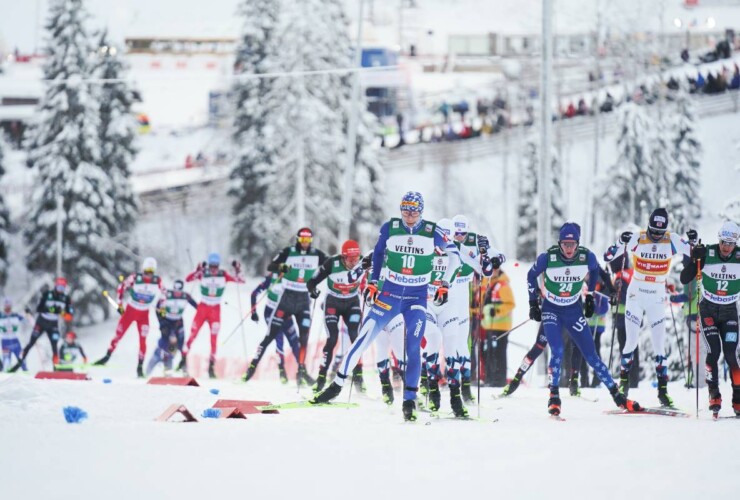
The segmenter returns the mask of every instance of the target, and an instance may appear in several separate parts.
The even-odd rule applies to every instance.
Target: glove
[[[529,318],[534,321],[541,322],[541,310],[538,301],[534,300],[529,302],[530,306],[529,314]]]
[[[159,308],[157,312],[161,317],[165,317],[167,312],[166,308]]]
[[[490,307],[488,312],[488,316],[491,318],[494,318],[496,314],[495,307]]]
[[[67,322],[71,322],[73,318],[73,315],[69,313],[64,313],[62,316],[63,320]]]
[[[499,269],[502,264],[503,263],[501,258],[498,256],[496,256],[490,259],[493,267],[493,269]]]
[[[691,256],[694,261],[700,260],[704,260],[706,256],[706,246],[699,241],[691,250]]]
[[[207,266],[206,262],[200,262],[197,267],[196,270],[199,271],[203,271]]]
[[[698,234],[696,230],[694,229],[689,229],[686,233],[688,240],[690,244],[695,245],[697,242],[698,238]]]
[[[361,262],[361,267],[363,270],[367,270],[371,268],[372,266],[372,254],[367,254],[369,255],[364,256]]]
[[[257,312],[253,310],[253,311],[251,314],[251,320],[254,322],[258,323],[259,321],[259,316]]]
[[[117,310],[120,315],[123,315],[124,311],[124,307],[123,304],[119,304]]]
[[[595,308],[595,304],[593,295],[589,293],[585,296],[584,307],[584,314],[586,318],[590,318],[593,316]]]
[[[314,286],[309,286],[308,289],[309,296],[313,299],[317,299],[319,297],[320,293],[319,289],[318,291]]]
[[[627,244],[631,239],[633,235],[633,233],[629,231],[624,231],[620,236],[620,242]]]
[[[674,294],[676,293],[676,286],[672,283],[667,283],[666,285],[666,289],[669,293]]]
[[[233,260],[232,262],[232,266],[237,274],[239,274],[241,269],[241,265],[237,260]]]
[[[278,269],[279,273],[283,274],[287,273],[290,269],[290,267],[289,265],[285,263],[281,263],[280,265],[279,263]]]
[[[449,283],[443,281],[440,285],[435,292],[433,303],[437,306],[441,306],[448,302],[449,287]]]
[[[363,296],[366,303],[374,304],[377,298],[379,293],[376,281],[372,281],[367,284],[363,293]]]
[[[482,255],[486,255],[488,250],[490,247],[489,241],[487,237],[479,235],[477,239],[479,253]]]
[[[615,292],[610,295],[609,302],[611,306],[616,306],[618,303],[618,296],[616,292]]]
[[[25,313],[29,315],[32,315],[32,312],[30,308],[28,307],[27,306],[24,310]]]

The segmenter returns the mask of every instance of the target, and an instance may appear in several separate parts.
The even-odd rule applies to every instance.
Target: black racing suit
[[[699,316],[701,320],[702,332],[707,343],[706,370],[706,379],[710,397],[720,397],[719,386],[718,363],[720,352],[724,352],[724,357],[730,369],[731,381],[733,390],[732,403],[736,413],[740,412],[740,368],[738,360],[738,336],[739,332],[737,303],[719,304],[709,301],[704,296],[699,303]],[[683,284],[687,284],[697,277],[697,263],[693,260],[686,264],[680,275],[680,279]],[[703,260],[700,267],[704,267]]]
[[[340,317],[344,322],[351,342],[355,341],[361,320],[362,312],[358,292],[357,288],[346,297],[342,297],[333,294],[331,290],[327,296],[324,306],[325,320],[325,326],[328,333],[328,338],[323,350],[323,357],[318,376],[326,376],[333,357],[333,353],[339,338],[339,323]],[[308,290],[316,289],[314,288],[329,276],[337,260],[341,260],[341,256],[335,256],[326,260],[317,273],[308,283]],[[361,360],[355,368],[354,372],[362,373],[362,365]],[[346,268],[342,262],[342,266],[349,272]]]
[[[73,315],[75,311],[71,303],[71,298],[66,294],[54,290],[43,293],[36,310],[38,314],[31,335],[29,342],[21,353],[21,357],[16,366],[13,367],[13,371],[17,370],[26,358],[31,349],[42,335],[46,333],[49,339],[52,349],[54,366],[59,364],[59,358],[57,345],[60,338],[59,325],[59,319],[60,315]]]

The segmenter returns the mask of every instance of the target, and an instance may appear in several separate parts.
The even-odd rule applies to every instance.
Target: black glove
[[[627,244],[631,239],[633,235],[633,233],[629,231],[624,231],[620,236],[620,242]]]
[[[259,316],[257,312],[255,311],[254,310],[251,314],[251,320],[254,322],[259,322]]]
[[[448,302],[449,287],[449,283],[443,281],[440,285],[435,292],[433,303],[437,306],[441,306]]]
[[[369,255],[364,256],[361,262],[361,267],[363,270],[367,270],[371,268],[372,266],[372,254],[367,254]]]
[[[706,254],[706,246],[699,241],[696,245],[692,247],[691,256],[694,261],[700,260],[704,261]]]
[[[502,261],[500,257],[496,256],[490,259],[493,269],[499,269],[502,264]]]
[[[287,273],[290,269],[290,267],[289,265],[285,263],[282,263],[278,265],[278,269],[279,273],[283,274]]]
[[[495,307],[496,306],[493,306],[489,308],[488,315],[490,318],[494,318],[496,314]]]
[[[594,298],[592,294],[587,294],[584,301],[584,314],[586,318],[590,318],[593,316],[595,308]]]
[[[32,312],[30,308],[26,306],[24,310],[26,314],[31,315],[32,315]]]
[[[617,305],[619,300],[618,296],[619,295],[615,292],[610,295],[609,302],[611,306],[615,306]]]
[[[489,241],[487,237],[485,236],[478,235],[477,239],[478,249],[480,254],[482,255],[486,255],[488,250],[490,247]]]
[[[232,266],[237,274],[239,274],[241,269],[241,265],[237,260],[233,260],[232,262]]]
[[[529,314],[529,318],[534,321],[541,322],[541,310],[538,301],[534,300],[529,302],[530,306]]]
[[[698,234],[696,230],[694,229],[689,229],[686,233],[688,240],[690,244],[695,245],[697,242],[698,238]]]
[[[378,291],[377,281],[371,281],[367,283],[367,284],[363,293],[363,297],[367,303],[374,304],[378,296],[379,290]]]
[[[319,297],[320,293],[321,292],[314,287],[316,286],[308,286],[308,289],[309,295],[312,299],[316,299]]]

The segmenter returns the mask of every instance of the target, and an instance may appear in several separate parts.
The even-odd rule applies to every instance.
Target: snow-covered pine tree
[[[126,81],[112,81],[101,84],[98,91],[100,122],[99,132],[101,157],[100,166],[111,179],[114,208],[111,225],[116,257],[117,271],[128,271],[136,264],[132,250],[132,234],[135,226],[137,213],[137,203],[130,181],[130,165],[138,152],[135,145],[137,124],[132,108],[137,99],[136,94]],[[122,51],[108,40],[107,29],[98,34],[97,49],[92,74],[97,78],[108,80],[121,80],[125,78],[128,67],[122,58]]]
[[[4,197],[0,193],[0,287],[4,287],[7,281],[8,271],[8,257],[9,235],[9,230],[10,222],[9,211],[5,203]],[[0,178],[1,180],[5,173],[4,162],[4,140],[0,132]]]
[[[25,146],[28,152],[28,165],[35,170],[36,179],[24,236],[28,247],[26,259],[29,270],[50,274],[55,272],[56,248],[57,196],[62,198],[63,273],[70,283],[71,296],[77,307],[76,321],[86,324],[101,319],[107,306],[100,298],[100,289],[114,284],[115,254],[107,243],[113,233],[109,223],[113,218],[114,206],[110,178],[100,169],[99,128],[100,122],[98,108],[91,86],[83,80],[90,76],[89,57],[94,50],[85,25],[87,14],[81,0],[56,0],[50,4],[50,13],[45,26],[48,37],[45,49],[44,75],[46,87],[33,123],[29,130]]]
[[[341,219],[342,174],[346,161],[346,134],[349,105],[350,81],[346,74],[338,73],[297,76],[296,72],[340,69],[350,66],[349,40],[346,33],[346,22],[339,2],[318,0],[301,0],[278,15],[278,6],[265,0],[244,2],[241,11],[246,21],[244,35],[237,60],[237,69],[245,73],[294,73],[270,78],[240,80],[234,89],[237,105],[235,141],[239,149],[237,166],[233,169],[231,194],[236,198],[234,251],[242,255],[253,270],[259,268],[276,249],[291,241],[301,222],[296,220],[298,172],[302,163],[305,172],[305,222],[315,230],[319,246],[331,251]],[[366,237],[375,230],[381,214],[379,201],[382,197],[382,173],[372,148],[372,120],[364,113],[359,130],[357,151],[358,167],[355,177],[354,218],[353,235]]]
[[[671,182],[668,195],[670,210],[673,221],[671,225],[673,231],[683,233],[699,220],[701,216],[700,187],[700,175],[702,147],[696,132],[696,122],[693,103],[686,89],[682,87],[676,96],[675,117],[669,122],[671,155],[674,169],[670,178]]]
[[[641,220],[641,202],[645,202],[649,208],[657,203],[653,165],[650,158],[651,151],[650,128],[649,120],[644,108],[633,103],[626,103],[619,108],[618,116],[619,132],[617,143],[617,161],[603,181],[604,187],[601,198],[601,209],[607,214],[607,220],[611,220],[618,224],[629,222],[639,224],[645,223]]]
[[[538,144],[533,137],[526,144],[519,172],[519,195],[517,209],[518,218],[517,251],[517,259],[527,261],[534,261],[537,255],[537,219],[539,198],[538,197],[538,171],[539,165]],[[565,222],[562,183],[562,168],[555,148],[552,149],[550,178],[551,182],[550,195],[551,206],[550,211],[550,237],[556,242],[560,227]]]
[[[269,91],[274,82],[274,78],[237,78],[232,88],[235,110],[233,139],[237,150],[237,160],[230,175],[231,183],[229,193],[233,200],[234,227],[232,233],[232,247],[235,253],[241,255],[252,272],[261,272],[264,267],[264,262],[285,240],[280,237],[279,228],[288,221],[282,210],[271,214],[276,200],[269,198],[270,187],[278,176],[278,145],[273,139],[275,126],[267,121],[277,103],[267,99]],[[268,58],[276,56],[271,52],[277,44],[272,43],[279,20],[280,0],[245,0],[240,4],[238,12],[243,22],[241,39],[235,63],[235,75],[245,77],[267,73]]]

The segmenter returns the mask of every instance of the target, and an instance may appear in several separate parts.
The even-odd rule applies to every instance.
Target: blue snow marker
[[[221,415],[221,410],[218,408],[208,408],[203,411],[202,416],[202,417],[207,418],[219,418]]]
[[[84,419],[88,418],[88,414],[80,408],[71,406],[63,407],[63,412],[65,419],[68,423],[80,423]]]
[[[214,388],[211,388],[209,392],[215,395],[218,395],[220,391],[218,389]]]
[[[108,378],[106,378],[101,381],[105,384],[109,384],[112,383],[112,380]]]

